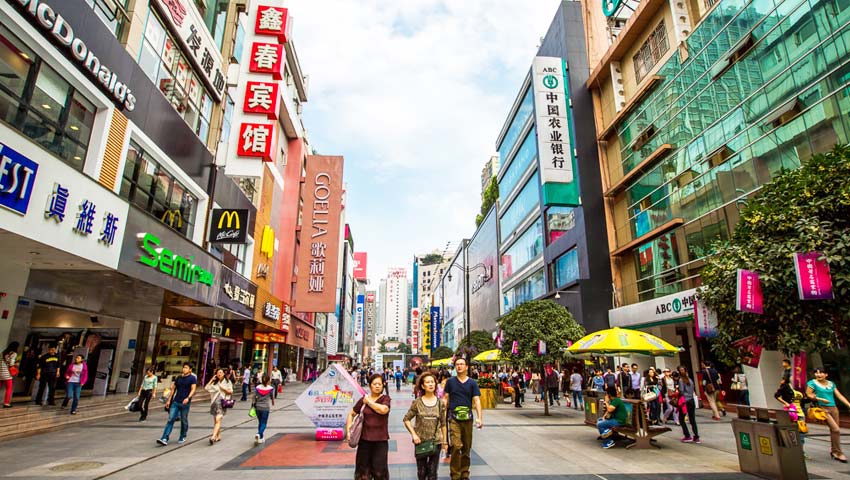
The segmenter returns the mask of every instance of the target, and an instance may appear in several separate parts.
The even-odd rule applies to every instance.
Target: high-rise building
[[[481,195],[483,196],[487,187],[491,182],[492,178],[498,174],[500,158],[498,154],[493,154],[484,165],[481,175]]]
[[[597,107],[595,121],[602,162],[610,261],[618,306],[609,312],[611,325],[645,329],[675,344],[692,347],[665,363],[697,365],[698,359],[713,356],[707,340],[694,338],[693,299],[704,261],[714,242],[730,238],[738,221],[740,205],[783,170],[797,168],[815,154],[829,150],[835,143],[850,143],[850,59],[844,38],[850,19],[846,5],[831,0],[758,2],[720,0],[700,2],[641,2],[612,43],[602,42],[609,24],[606,17],[619,15],[595,1],[586,3],[589,20],[587,34],[592,71],[587,81]],[[760,369],[746,372],[759,385],[775,385],[774,373]],[[772,388],[754,388],[750,380],[752,404],[771,402]],[[822,357],[824,364],[846,358],[847,350]],[[779,365],[779,358],[762,358],[762,365]],[[838,384],[847,378],[833,378]]]
[[[601,220],[605,211],[600,183],[595,131],[591,122],[593,106],[586,82],[589,71],[585,43],[579,35],[584,29],[581,3],[564,0],[560,5],[525,78],[496,142],[501,164],[498,175],[499,193],[498,220],[499,237],[501,305],[503,315],[527,300],[549,298],[567,307],[589,331],[608,327],[607,313],[611,303],[611,290],[606,232]]]
[[[404,343],[408,334],[407,330],[409,313],[407,269],[403,268],[390,268],[386,280],[386,294],[382,300],[381,310],[383,311],[384,316],[382,320],[382,334],[385,339],[395,340]]]

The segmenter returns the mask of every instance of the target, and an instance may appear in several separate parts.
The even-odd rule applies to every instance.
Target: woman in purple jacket
[[[65,372],[66,388],[66,395],[62,405],[64,409],[72,398],[72,402],[70,414],[74,416],[77,412],[78,404],[82,387],[86,382],[88,378],[88,369],[86,364],[82,355],[76,355],[73,363],[69,365]]]

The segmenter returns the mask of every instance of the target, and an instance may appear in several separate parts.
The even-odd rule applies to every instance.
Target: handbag
[[[658,397],[657,393],[654,391],[648,391],[642,395],[642,400],[645,402],[650,402],[655,401]]]
[[[235,399],[230,398],[230,399],[224,398],[226,399],[221,399],[221,405],[223,409],[229,409],[234,407],[235,405]]]
[[[797,422],[799,432],[804,434],[808,433],[808,427],[806,421],[802,419],[798,419]]]
[[[353,420],[350,428],[349,433],[348,443],[351,448],[356,448],[358,445],[362,434],[363,422],[363,408],[365,408],[365,403],[361,408],[359,413],[355,416]]]
[[[415,458],[419,459],[431,456],[438,451],[438,444],[432,440],[427,440],[415,445]],[[442,408],[441,401],[438,400],[437,404],[438,408],[438,420],[435,432],[435,437],[439,430],[441,425],[439,419],[442,418],[441,410]]]
[[[813,406],[808,409],[806,417],[808,421],[815,422],[824,422],[827,420],[828,414],[826,410],[822,408],[817,406]]]
[[[10,376],[15,377],[17,377],[19,374],[19,370],[17,367],[13,366],[9,366],[9,368],[8,368]]]
[[[256,404],[256,398],[252,403],[250,408],[248,412],[249,417],[253,418],[257,417]]]

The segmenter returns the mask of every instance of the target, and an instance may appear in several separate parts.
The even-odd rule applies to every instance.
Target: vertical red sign
[[[288,17],[288,11],[286,8],[263,5],[258,6],[257,15],[255,22],[255,33],[259,35],[271,35],[276,37],[281,44],[287,43],[291,27],[291,23]]]
[[[249,123],[242,123],[240,126],[238,143],[237,148],[237,156],[254,157],[260,158],[265,161],[272,162],[275,158],[276,146],[275,148],[277,138],[274,124]]]
[[[277,119],[278,115],[278,91],[279,87],[278,83],[272,82],[247,81],[243,110],[246,113],[253,113],[265,115],[270,119]]]
[[[283,45],[259,42],[254,42],[252,46],[249,64],[249,71],[253,73],[260,73],[271,74],[275,80],[281,80],[283,77],[283,70],[285,55],[283,49]]]
[[[365,281],[367,277],[367,260],[368,256],[366,252],[356,252],[353,254],[354,262],[353,275],[356,280],[360,280]]]

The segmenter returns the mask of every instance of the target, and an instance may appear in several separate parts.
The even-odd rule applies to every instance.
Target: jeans
[[[41,375],[35,401],[38,404],[43,404],[45,389],[47,390],[47,401],[48,405],[54,405],[55,403],[54,397],[56,381],[57,379],[55,373],[52,374],[48,372]]]
[[[622,426],[621,422],[615,419],[604,419],[600,418],[597,422],[597,427],[600,435],[604,433],[607,430],[615,427]]]
[[[672,414],[675,423],[679,423],[679,419],[678,408],[674,404],[677,400],[672,400],[668,397],[669,398],[665,398],[664,405],[664,412],[661,419],[665,424]]]
[[[181,424],[180,427],[180,439],[185,439],[188,433],[189,425],[188,418],[190,406],[192,404],[182,404],[182,402],[172,402],[169,409],[169,417],[161,438],[167,441],[173,429],[174,423],[179,415]]]
[[[274,399],[277,399],[278,395],[278,388],[281,383],[279,380],[272,380],[272,386],[274,387],[273,394]]]
[[[553,406],[554,402],[557,401],[559,402],[559,394],[558,387],[549,387],[548,389],[549,401],[549,406]]]
[[[740,390],[739,392],[738,399],[738,403],[742,405],[746,405],[749,406],[750,404],[749,395],[749,391],[747,390]]]
[[[584,409],[584,403],[582,391],[578,390],[571,391],[572,395],[573,407],[578,410]]]
[[[268,421],[269,417],[270,411],[256,410],[257,417],[258,421],[258,432],[260,439],[264,439],[264,432],[267,426]]]
[[[149,410],[149,404],[152,397],[153,391],[152,389],[148,390],[142,390],[139,396],[140,416],[140,420],[145,420],[148,414]]]
[[[80,397],[81,389],[82,385],[78,382],[72,383],[70,382],[66,384],[66,396],[63,402],[63,407],[67,405],[70,399],[71,403],[71,413],[76,412],[78,405]]]
[[[693,430],[693,438],[699,438],[696,420],[696,410],[695,401],[692,399],[685,402],[684,408],[686,409],[688,418]],[[689,437],[691,436],[684,418],[685,412],[681,406],[679,409],[679,418],[684,437]]]
[[[401,378],[396,378],[395,383],[396,381],[396,387],[397,391],[400,391],[401,383]]]
[[[241,401],[247,401],[248,391],[249,384],[247,383],[243,383],[242,386],[242,394]]]

